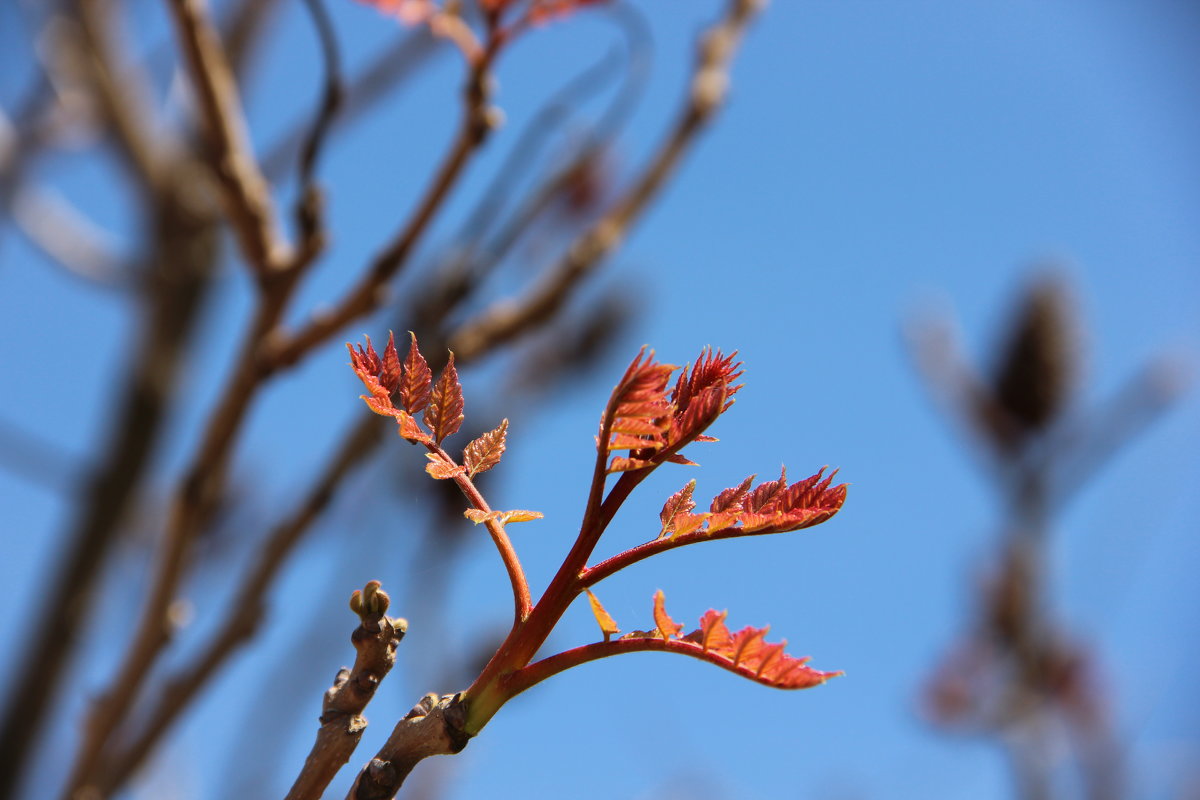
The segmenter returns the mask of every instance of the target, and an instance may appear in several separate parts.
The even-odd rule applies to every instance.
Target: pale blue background
[[[468,417],[485,426],[512,415],[511,447],[489,492],[495,506],[542,509],[547,520],[512,529],[537,592],[565,552],[582,508],[596,420],[611,384],[643,341],[668,361],[687,362],[706,344],[740,350],[748,370],[737,405],[712,431],[724,441],[691,450],[701,469],[664,470],[630,501],[600,549],[607,553],[654,535],[661,500],[694,475],[705,498],[752,472],[773,478],[782,460],[795,478],[831,463],[853,484],[844,513],[813,531],[702,546],[669,554],[610,579],[598,592],[624,629],[648,626],[652,592],[664,588],[672,615],[692,623],[707,607],[728,608],[732,624],[768,624],[818,667],[848,674],[813,692],[777,693],[688,659],[649,654],[592,664],[540,686],[505,709],[461,756],[421,770],[449,769],[444,798],[1010,798],[1007,766],[994,746],[939,735],[918,718],[917,695],[928,671],[968,618],[972,584],[995,544],[1002,510],[971,456],[925,393],[900,338],[903,321],[925,306],[955,307],[975,357],[987,352],[1032,263],[1053,258],[1074,278],[1087,332],[1085,405],[1101,402],[1147,361],[1165,352],[1194,365],[1200,338],[1200,8],[1188,1],[777,0],[751,34],[735,69],[731,103],[607,272],[643,313],[602,371],[529,414],[486,404],[488,370],[466,377]],[[310,539],[274,596],[287,621],[235,662],[157,761],[138,797],[281,795],[312,740],[321,690],[350,653],[345,595],[371,577],[383,579],[413,623],[397,668],[368,712],[373,723],[353,763],[363,762],[421,692],[462,688],[406,660],[420,648],[445,647],[456,660],[504,625],[510,609],[503,573],[482,535],[445,590],[451,598],[435,630],[404,607],[414,526],[424,523],[420,460],[407,448],[355,481],[339,500],[338,524]],[[1060,518],[1052,552],[1053,598],[1064,622],[1092,644],[1106,671],[1139,798],[1177,797],[1200,782],[1196,599],[1200,400],[1193,390],[1099,475]],[[0,341],[4,341],[0,420],[34,430],[79,460],[102,438],[111,399],[109,383],[130,338],[124,300],[63,277],[7,232],[0,248]],[[432,74],[337,143],[326,162],[335,243],[300,304],[336,296],[403,213],[451,131],[459,63],[446,55]],[[239,462],[263,527],[288,505],[358,406],[358,390],[336,345],[269,389],[259,402]],[[611,27],[595,17],[538,31],[501,62],[499,101],[510,122],[470,174],[429,244],[445,239],[543,96],[611,46]],[[19,646],[20,610],[51,563],[68,509],[60,496],[3,472],[2,653]],[[656,36],[653,77],[617,163],[635,166],[676,106],[693,33],[715,10],[712,1],[648,0],[642,4]],[[319,73],[306,18],[289,5],[253,87],[259,145],[310,108]],[[122,229],[115,175],[68,157],[44,172],[106,225]],[[187,381],[192,398],[159,474],[167,487],[222,377],[229,349],[204,351]],[[349,62],[360,63],[394,34],[392,23],[360,5],[330,3]],[[247,280],[231,268],[208,326],[223,349],[235,342],[247,309]],[[130,615],[142,557],[133,545],[113,575],[129,588],[99,612],[113,626]],[[120,639],[98,626],[83,673],[96,683],[110,674]],[[567,647],[596,638],[587,610],[575,609],[553,641]],[[372,505],[372,494],[396,483],[397,460],[413,505]],[[0,42],[24,46],[12,9],[0,12]],[[142,2],[138,25],[162,34],[161,8]],[[7,108],[22,84],[14,73],[0,79]],[[357,322],[345,337],[386,330],[381,320]],[[279,695],[288,713],[255,714]],[[226,574],[204,574],[196,587],[224,584]]]

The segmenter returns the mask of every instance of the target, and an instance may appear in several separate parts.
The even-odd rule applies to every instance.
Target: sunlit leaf
[[[504,512],[501,516],[501,523],[533,521],[541,519],[545,516],[542,512],[520,509],[522,510],[512,510]]]
[[[665,596],[662,590],[657,590],[654,596],[653,615],[656,626],[656,634],[665,640],[677,637],[683,626],[679,623],[675,623],[665,611]]]
[[[399,389],[402,376],[402,367],[394,341],[394,334],[389,332],[388,343],[383,356],[379,376],[380,383],[390,394],[394,393]]]
[[[400,404],[407,412],[415,415],[428,405],[432,389],[432,373],[425,359],[420,352],[415,334],[410,332],[410,348],[404,363],[403,376],[400,387]]]
[[[612,636],[621,632],[613,619],[604,608],[593,592],[589,589],[585,589],[589,602],[591,610],[599,626],[606,641],[610,640]]]
[[[471,477],[488,470],[498,464],[506,448],[506,435],[509,421],[505,418],[495,429],[482,435],[470,443],[464,450],[464,463]]]
[[[454,364],[454,355],[450,353],[448,361],[441,373],[433,390],[429,405],[425,408],[424,420],[427,427],[432,431],[435,442],[439,443],[459,429],[464,418],[462,389]]]
[[[696,480],[692,478],[684,487],[667,499],[660,513],[660,521],[662,525],[660,536],[674,532],[675,528],[674,520],[678,514],[691,512],[695,507],[695,503],[693,499],[693,494],[696,484]]]
[[[659,644],[645,649],[664,649],[703,659],[744,677],[775,688],[800,689],[816,686],[844,673],[818,671],[807,666],[808,658],[796,658],[785,653],[786,641],[767,643],[765,637],[769,628],[746,627],[732,634],[725,624],[726,613],[710,610],[701,617],[699,628],[681,637],[677,636],[680,627],[666,614],[662,592],[655,594],[654,609],[656,628],[653,632],[637,631],[621,637],[621,642],[642,639]]]
[[[465,468],[459,465],[442,460],[438,455],[431,453],[426,456],[431,460],[426,466],[426,472],[436,479],[450,479],[466,473]]]

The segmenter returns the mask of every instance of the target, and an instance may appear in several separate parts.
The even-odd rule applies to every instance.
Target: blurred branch
[[[635,183],[607,213],[576,240],[556,266],[543,276],[542,280],[518,300],[501,302],[465,323],[451,338],[451,348],[462,357],[471,358],[486,344],[511,340],[556,312],[579,282],[606,256],[620,244],[632,224],[642,213],[677,166],[697,135],[722,104],[727,90],[729,67],[743,33],[760,8],[761,0],[730,0],[724,19],[703,35],[691,81],[688,100],[674,127]]]
[[[251,150],[234,73],[201,0],[170,0],[169,4],[182,50],[186,58],[212,152],[209,161],[225,202],[226,210],[243,254],[250,265],[261,277],[292,267],[292,254],[280,231],[269,187],[259,168]]]
[[[1123,753],[1106,712],[1102,683],[1095,678],[1093,658],[1055,623],[1049,605],[1047,557],[1052,520],[1079,486],[1180,392],[1179,372],[1159,364],[1143,372],[1099,410],[1082,410],[1072,402],[1081,359],[1069,291],[1060,276],[1042,275],[1028,285],[994,356],[995,367],[987,377],[967,363],[950,324],[926,324],[911,329],[910,343],[930,387],[984,448],[1007,513],[1001,545],[989,580],[983,586],[969,631],[936,668],[928,692],[933,718],[997,738],[1008,753],[1019,797],[1044,800],[1061,795],[1054,754],[1063,738],[1074,752],[1073,767],[1080,773],[1081,795],[1096,800],[1113,800],[1124,796]]]
[[[341,112],[331,122],[331,133],[335,133],[370,110],[390,92],[394,90],[434,53],[438,52],[440,42],[422,28],[406,34],[394,45],[389,47],[355,77],[349,80],[343,94]],[[274,145],[268,148],[262,160],[264,174],[273,178],[280,176],[299,158],[307,135],[303,126],[297,126]]]
[[[458,133],[419,204],[400,231],[373,261],[365,274],[333,308],[316,316],[304,327],[276,343],[267,359],[273,370],[294,364],[304,355],[326,341],[349,322],[380,307],[385,300],[389,283],[404,265],[460,177],[471,156],[478,150],[495,123],[494,113],[488,102],[491,64],[496,52],[493,42],[472,65],[465,89]]]
[[[19,231],[53,263],[60,266],[71,275],[92,284],[112,288],[130,285],[129,276],[123,272],[123,264],[114,251],[114,245],[108,232],[103,230],[52,189],[31,187],[17,191],[9,202],[9,212]]]
[[[77,457],[68,453],[51,441],[34,434],[4,420],[0,420],[0,465],[11,474],[21,477],[35,484],[57,492],[71,489],[78,481],[82,471],[77,463]]]
[[[228,613],[206,645],[177,673],[163,680],[159,692],[144,715],[137,732],[123,747],[113,749],[103,770],[99,788],[106,795],[125,782],[140,765],[167,729],[240,645],[252,638],[268,612],[266,598],[273,581],[297,542],[328,506],[350,472],[375,450],[388,426],[375,414],[361,413],[349,435],[340,438],[336,452],[294,509],[275,528],[256,552],[256,562],[239,583]]]

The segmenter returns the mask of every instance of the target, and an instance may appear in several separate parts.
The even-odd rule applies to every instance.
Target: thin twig
[[[258,549],[255,563],[242,579],[230,605],[230,612],[211,639],[182,671],[162,682],[160,691],[150,705],[138,732],[126,745],[112,756],[102,771],[101,792],[107,794],[123,784],[144,760],[164,733],[238,647],[252,637],[268,612],[266,598],[273,581],[297,542],[329,505],[346,476],[375,450],[389,426],[375,414],[363,413],[356,421],[351,433],[340,439],[338,449],[293,511],[284,517]]]
[[[120,16],[106,0],[77,0],[76,5],[81,37],[78,52],[85,65],[76,65],[90,85],[116,138],[120,153],[131,170],[149,187],[161,187],[165,178],[166,156],[160,142],[153,135],[152,115],[141,98],[149,93],[143,88],[149,84],[147,77],[119,59],[120,48],[110,28]]]
[[[332,132],[337,132],[372,109],[391,92],[403,84],[404,79],[418,73],[417,67],[423,65],[430,56],[439,51],[441,42],[422,28],[405,34],[397,43],[388,47],[348,82],[341,111],[332,122]],[[267,148],[262,159],[263,171],[268,178],[279,179],[297,161],[309,129],[306,119],[304,124],[294,126],[289,132],[273,145]]]
[[[362,622],[350,638],[357,652],[354,668],[340,670],[333,685],[325,694],[318,735],[301,771],[285,800],[319,800],[338,771],[348,761],[368,724],[362,713],[380,683],[393,666],[397,647],[408,625],[404,620],[387,618],[388,596],[379,590],[379,582],[372,581],[352,598],[351,605],[358,604]]]
[[[53,189],[27,187],[15,192],[9,203],[10,214],[18,230],[54,264],[59,266],[72,276],[94,285],[109,288],[126,288],[130,285],[129,276],[123,272],[124,260],[117,257],[111,236]]]
[[[252,153],[233,71],[201,0],[170,0],[169,4],[182,49],[185,55],[213,153],[211,160],[228,215],[244,257],[261,277],[293,266],[291,249],[282,238],[269,187]]]
[[[470,358],[486,342],[510,340],[557,311],[583,277],[617,246],[672,173],[701,130],[722,104],[727,87],[729,67],[741,37],[761,6],[761,0],[731,0],[725,17],[704,35],[691,81],[688,101],[670,133],[635,183],[616,203],[613,208],[578,238],[554,268],[521,299],[498,303],[474,319],[467,321],[451,339],[451,349]]]
[[[397,235],[374,260],[359,282],[329,311],[314,318],[304,327],[276,345],[268,357],[273,369],[294,364],[309,351],[326,341],[349,322],[378,308],[385,301],[388,284],[403,266],[461,175],[472,154],[478,150],[494,123],[488,104],[488,88],[491,61],[496,52],[491,47],[473,65],[464,95],[464,106],[457,136],[417,208]]]

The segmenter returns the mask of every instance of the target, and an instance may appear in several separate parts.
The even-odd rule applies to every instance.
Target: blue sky
[[[444,797],[696,798],[1009,798],[1006,765],[993,745],[939,735],[916,715],[918,691],[935,660],[967,621],[973,581],[996,545],[1003,510],[971,454],[924,389],[901,340],[903,323],[925,308],[953,308],[972,356],[984,357],[1034,264],[1062,264],[1080,301],[1086,354],[1081,406],[1099,404],[1143,365],[1164,353],[1195,367],[1200,337],[1200,122],[1200,12],[1187,2],[775,1],[748,37],[734,72],[731,102],[605,274],[642,312],[604,367],[530,414],[484,401],[495,369],[465,375],[467,414],[511,415],[510,448],[489,491],[494,506],[542,509],[547,519],[512,529],[537,593],[566,551],[584,502],[595,422],[612,384],[643,342],[668,362],[686,363],[708,344],[742,352],[746,387],[713,432],[723,440],[688,453],[703,466],[655,475],[627,504],[600,548],[607,554],[655,535],[661,502],[692,476],[707,497],[753,473],[772,478],[782,461],[796,478],[830,463],[853,485],[843,513],[812,531],[686,548],[621,573],[598,587],[603,602],[626,630],[648,626],[653,591],[664,589],[673,616],[692,623],[708,608],[729,609],[732,624],[766,624],[819,667],[848,674],[812,692],[777,693],[691,660],[652,653],[595,663],[556,678],[511,703],[459,757],[421,769],[447,771]],[[1193,388],[1077,495],[1058,521],[1052,551],[1053,599],[1062,622],[1093,645],[1112,684],[1117,725],[1129,747],[1138,798],[1174,797],[1200,779],[1200,707],[1189,667],[1196,662],[1200,400]],[[162,796],[164,775],[183,776],[186,796],[221,797],[225,778],[208,765],[233,764],[280,795],[311,742],[321,690],[350,655],[348,614],[321,615],[370,577],[405,592],[412,547],[404,532],[428,505],[420,462],[409,450],[369,471],[339,499],[338,526],[321,528],[280,584],[281,614],[321,620],[326,632],[282,626],[236,661],[151,769],[141,796]],[[0,242],[0,323],[6,377],[0,420],[34,430],[79,459],[103,436],[112,375],[131,337],[125,302],[48,269],[18,238]],[[334,246],[298,302],[303,308],[338,294],[408,206],[453,125],[458,62],[450,56],[332,149],[323,171],[330,189]],[[267,522],[312,472],[359,403],[343,352],[332,346],[264,393],[239,458]],[[352,764],[368,758],[398,715],[426,690],[458,690],[404,657],[422,646],[460,655],[503,626],[509,608],[503,572],[481,534],[450,583],[438,630],[413,617],[398,666],[367,713],[373,723]],[[429,244],[447,240],[541,98],[612,45],[609,24],[586,17],[533,33],[501,62],[497,100],[509,121],[442,217]],[[653,0],[642,5],[655,37],[653,74],[615,163],[630,170],[656,141],[677,102],[694,32],[713,14],[715,3]],[[4,472],[0,482],[8,555],[0,563],[6,603],[36,591],[68,509],[60,497]],[[308,108],[318,72],[305,19],[289,6],[251,90],[259,146]],[[244,276],[230,269],[208,323],[214,346],[199,355],[173,447],[162,456],[163,487],[191,443],[248,309]],[[118,233],[124,224],[111,175],[68,158],[47,168],[47,176]],[[362,63],[394,33],[391,21],[349,1],[330,4],[349,63]],[[277,688],[292,715],[281,734],[247,712],[273,699],[256,678],[281,667],[290,677]],[[595,639],[594,623],[583,607],[570,614],[551,643],[567,647]],[[106,677],[118,650],[98,636],[83,672],[93,681]],[[399,469],[410,483],[408,508],[372,501]],[[265,738],[281,741],[267,777],[243,764]],[[20,629],[13,614],[0,623],[0,649],[10,653]],[[387,330],[382,319],[358,322],[345,338]],[[127,615],[128,595],[99,612],[112,623]],[[281,660],[299,640],[312,642],[300,665]],[[151,34],[164,26],[153,5],[138,25]],[[116,574],[136,586],[137,553]],[[198,594],[197,627],[211,610]],[[510,293],[528,274],[496,288]]]

